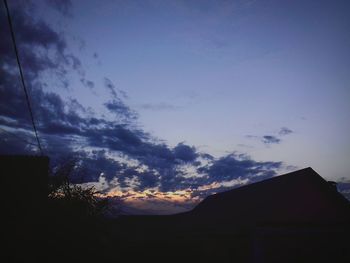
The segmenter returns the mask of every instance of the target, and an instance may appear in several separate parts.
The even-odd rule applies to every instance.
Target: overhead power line
[[[5,10],[6,8],[7,15],[10,31],[16,57],[17,62],[19,69],[22,86],[24,91],[27,104],[29,111],[32,124],[37,142],[37,146],[39,150],[41,155],[43,155],[43,151],[41,145],[38,134],[34,119],[34,117],[30,102],[29,97],[25,83],[21,65],[20,61],[16,42],[10,14],[7,2],[7,0],[4,0]]]

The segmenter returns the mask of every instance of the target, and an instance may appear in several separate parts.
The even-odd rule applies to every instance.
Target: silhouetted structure
[[[8,262],[23,262],[29,260],[40,260],[42,253],[38,252],[46,240],[44,226],[45,222],[44,217],[47,210],[47,189],[49,165],[49,160],[47,157],[31,156],[6,156],[2,155],[0,158],[0,167],[2,187],[1,191],[3,196],[3,209],[2,213],[5,220],[5,238],[6,242],[5,259],[8,254]]]
[[[108,244],[104,245],[101,241],[102,235],[101,230],[103,225],[96,218],[80,212],[85,210],[83,199],[80,203],[78,199],[90,197],[81,190],[79,198],[75,196],[78,192],[71,191],[72,196],[63,200],[48,198],[49,158],[36,156],[0,156],[0,167],[2,183],[2,194],[5,205],[2,214],[5,219],[5,247],[3,257],[8,262],[102,262],[107,254],[105,248],[109,248]]]
[[[48,189],[49,157],[31,156],[0,155],[0,164],[1,178],[2,182],[5,187],[6,188],[1,190],[6,192],[7,196],[6,200],[8,200],[10,207],[16,210],[15,215],[20,214],[23,216],[25,212],[34,213],[34,210],[41,209],[45,207],[47,199]]]
[[[3,195],[5,202],[6,233],[4,237],[8,241],[5,256],[10,257],[6,262],[119,262],[123,260],[130,262],[166,262],[170,261],[185,262],[251,262],[255,263],[270,262],[350,262],[350,252],[347,245],[350,232],[350,202],[337,192],[334,183],[326,181],[313,170],[308,168],[210,196],[204,200],[190,212],[168,216],[124,216],[117,219],[100,219],[93,217],[81,217],[79,213],[65,213],[61,205],[52,200],[47,207],[48,157],[12,156],[0,156],[0,166],[3,185]]]
[[[311,168],[301,170],[242,187],[229,191],[209,196],[192,211],[185,216],[190,217],[192,222],[200,222],[201,229],[207,229],[218,234],[231,233],[244,233],[250,237],[250,261],[255,262],[340,262],[350,260],[350,255],[347,251],[347,237],[349,233],[350,213],[350,202],[338,192],[333,182],[327,182]]]
[[[124,217],[119,219],[112,228],[122,238],[125,247],[133,246],[140,250],[142,257],[134,256],[135,261],[150,258],[162,261],[170,254],[172,259],[189,262],[252,262],[256,263],[267,262],[350,262],[350,253],[348,249],[348,237],[350,233],[350,206],[349,201],[336,191],[335,185],[326,181],[310,168],[301,170],[224,192],[209,196],[190,212],[169,216],[146,216]],[[151,252],[154,246],[162,249],[155,254]],[[127,248],[124,253],[132,253]]]
[[[216,221],[222,224],[232,224],[232,222],[240,226],[268,224],[302,224],[313,223],[311,224],[331,223],[335,224],[348,222],[350,218],[349,201],[340,194],[337,191],[333,184],[326,181],[311,168],[306,168],[301,170],[290,173],[228,191],[212,195],[203,200],[190,214],[200,217],[204,220]]]

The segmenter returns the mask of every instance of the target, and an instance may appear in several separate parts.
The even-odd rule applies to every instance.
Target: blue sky
[[[43,20],[53,32],[59,32],[57,39],[50,43],[50,52],[61,52],[67,59],[68,53],[80,63],[66,62],[64,74],[59,74],[58,66],[48,70],[41,70],[38,78],[43,84],[41,91],[55,93],[67,107],[69,101],[76,100],[84,111],[85,120],[93,116],[112,122],[123,120],[136,135],[153,145],[165,145],[168,150],[175,152],[175,146],[184,145],[194,149],[197,154],[209,154],[218,162],[233,153],[258,162],[283,162],[276,173],[311,166],[324,177],[331,180],[350,180],[348,160],[350,155],[350,140],[348,135],[350,127],[350,52],[349,14],[350,4],[346,1],[256,1],[252,0],[210,1],[60,1],[50,0],[26,4],[26,8],[32,8],[35,21]],[[151,164],[128,148],[111,149],[108,145],[84,144],[88,137],[77,134],[69,139],[75,146],[86,149],[98,148],[126,156],[128,160],[135,158],[146,166]],[[64,49],[55,48],[54,41],[61,39],[66,45]],[[113,100],[118,107],[113,110],[106,105]],[[57,132],[55,136],[67,138],[67,134]],[[15,10],[20,1],[10,1]],[[38,49],[46,48],[43,42],[39,42]],[[19,118],[3,113],[8,118]],[[20,128],[11,126],[12,132]],[[45,141],[44,128],[42,132]]]
[[[96,7],[96,3],[86,4],[74,3],[74,16],[68,23],[72,22],[72,34],[80,36],[86,43],[86,50],[97,51],[101,65],[92,67],[98,76],[108,75],[118,87],[126,91],[129,97],[129,105],[139,113],[141,126],[174,146],[180,141],[185,141],[218,156],[230,151],[244,151],[260,159],[273,160],[279,158],[294,165],[315,167],[320,173],[330,177],[340,177],[349,175],[347,160],[350,155],[350,144],[347,134],[350,127],[349,50],[350,43],[348,11],[350,7],[344,2],[308,1],[131,1],[116,3],[112,1],[105,1]],[[281,127],[288,127],[295,132],[277,145],[267,147],[259,142],[247,139],[246,135],[262,136],[266,134],[276,135]],[[87,61],[93,65],[92,58],[86,57]]]

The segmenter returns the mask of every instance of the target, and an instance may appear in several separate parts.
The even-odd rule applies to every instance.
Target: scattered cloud
[[[285,135],[287,135],[292,133],[294,132],[290,129],[286,127],[282,127],[279,132],[278,134],[282,136]]]
[[[113,98],[117,98],[118,97],[117,94],[115,86],[112,81],[108,78],[104,78],[104,84],[105,86],[108,90]]]
[[[117,89],[113,82],[108,78],[105,77],[104,80],[104,84],[107,89],[112,97],[113,99],[117,99],[119,100],[123,99],[127,99],[128,97],[125,91],[121,90],[122,89]],[[119,92],[119,96],[118,94]]]
[[[262,142],[265,144],[279,144],[281,141],[282,140],[276,137],[277,136],[269,135],[264,135],[262,138]]]
[[[82,84],[86,87],[90,89],[93,89],[95,86],[94,82],[90,80],[84,79],[86,78],[81,78],[80,80]]]
[[[280,144],[282,141],[281,137],[284,136],[288,135],[294,132],[290,129],[286,127],[282,127],[276,135],[270,134],[261,136],[251,135],[246,135],[245,137],[249,139],[252,139],[260,141],[264,144],[267,145],[276,144]],[[237,146],[245,147],[249,147],[250,146],[243,144],[241,144]]]

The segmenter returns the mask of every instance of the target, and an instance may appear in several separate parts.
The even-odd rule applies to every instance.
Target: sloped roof
[[[326,181],[311,168],[306,168],[297,171],[245,186],[228,191],[212,195],[203,200],[195,209],[191,211],[191,215],[195,216],[199,216],[204,219],[218,219],[226,221],[245,223],[249,224],[270,223],[284,223],[347,222],[350,218],[350,202],[337,192],[335,187]]]

